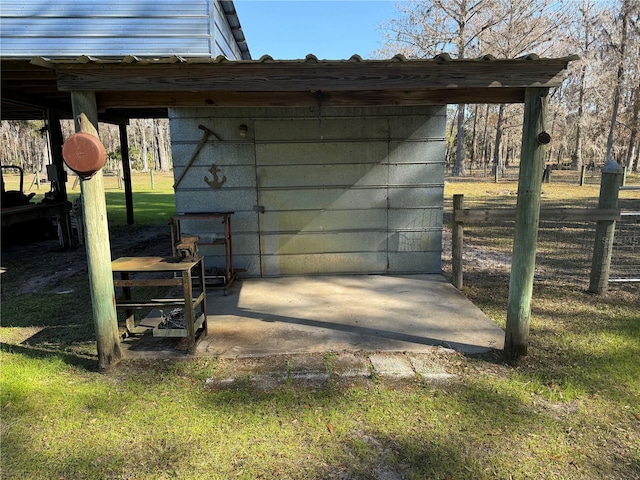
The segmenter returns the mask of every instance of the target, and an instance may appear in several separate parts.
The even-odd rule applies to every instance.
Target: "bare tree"
[[[625,78],[627,59],[628,42],[633,33],[634,26],[637,26],[638,20],[638,11],[640,8],[636,2],[631,0],[621,0],[620,9],[616,18],[611,20],[608,25],[605,22],[602,32],[605,39],[605,47],[607,52],[611,55],[613,63],[616,67],[616,75],[612,98],[612,102],[611,119],[609,125],[609,131],[606,144],[605,159],[613,158],[614,137]]]
[[[486,30],[482,36],[482,45],[485,52],[501,58],[516,58],[532,52],[542,55],[548,52],[555,41],[559,40],[562,34],[562,27],[565,16],[562,5],[556,1],[548,0],[541,0],[525,2],[516,0],[497,0],[492,5],[492,11],[483,12],[484,16],[500,19],[492,28]],[[497,119],[492,170],[495,175],[503,172],[505,159],[501,152],[506,109],[505,105],[500,105]]]
[[[478,45],[481,34],[495,25],[500,20],[481,14],[486,10],[490,10],[495,0],[429,0],[422,2],[406,2],[397,5],[399,13],[397,18],[391,20],[386,32],[387,43],[382,52],[392,51],[416,58],[423,58],[445,53],[461,59],[468,55],[479,55]],[[460,103],[457,115],[456,157],[453,175],[462,175],[466,174],[465,155],[465,105]]]

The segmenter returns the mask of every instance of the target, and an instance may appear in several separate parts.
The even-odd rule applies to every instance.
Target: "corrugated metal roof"
[[[495,62],[501,64],[508,63],[512,64],[525,61],[532,61],[538,63],[552,62],[556,63],[574,61],[580,59],[577,55],[555,58],[548,58],[540,57],[536,54],[530,54],[513,59],[499,59],[491,55],[486,55],[474,58],[453,59],[447,54],[440,54],[430,59],[408,59],[404,55],[398,54],[389,59],[364,59],[358,55],[354,55],[347,59],[318,59],[314,54],[309,54],[303,59],[290,59],[282,60],[266,55],[256,60],[249,59],[231,60],[221,55],[214,58],[199,56],[194,57],[180,56],[158,56],[152,57],[129,55],[118,58],[90,56],[84,55],[73,58],[58,58],[36,57],[32,59],[32,63],[49,67],[62,66],[76,64],[137,64],[141,65],[180,64],[202,65],[207,64],[294,64],[305,64],[314,63],[327,65],[332,64],[358,63],[367,64],[387,64],[397,62],[418,64],[433,63],[444,63]]]

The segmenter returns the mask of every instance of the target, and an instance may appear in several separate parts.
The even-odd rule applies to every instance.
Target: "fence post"
[[[608,287],[612,248],[613,244],[615,229],[615,220],[600,220],[597,221],[589,288],[588,291],[592,293],[600,294],[606,291]],[[619,189],[623,180],[624,170],[616,161],[608,160],[602,169],[600,194],[599,197],[599,209],[619,209],[618,203]]]
[[[464,195],[460,194],[453,195],[453,212],[452,235],[452,281],[454,286],[458,289],[463,289],[463,222],[456,221],[456,212],[464,210]]]
[[[579,186],[584,186],[585,182],[586,172],[586,166],[583,164],[581,167],[580,171],[580,175]]]

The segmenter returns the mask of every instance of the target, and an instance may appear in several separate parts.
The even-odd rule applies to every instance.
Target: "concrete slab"
[[[399,379],[413,378],[415,374],[411,364],[408,359],[402,356],[394,355],[375,354],[370,356],[370,361],[374,370],[378,376]]]
[[[293,277],[242,280],[233,285],[227,297],[215,291],[207,297],[209,333],[198,345],[197,355],[213,355],[225,358],[238,358],[293,354],[366,351],[385,352],[430,352],[433,346],[442,346],[466,353],[480,353],[492,348],[503,349],[504,332],[440,275],[383,276],[377,275],[337,276]]]

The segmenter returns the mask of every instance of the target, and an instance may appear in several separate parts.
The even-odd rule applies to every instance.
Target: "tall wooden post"
[[[98,365],[101,371],[118,362],[122,357],[115,304],[113,277],[111,266],[111,253],[102,170],[100,170],[89,179],[81,179],[80,183],[82,199],[85,240],[94,324],[97,343]],[[76,132],[81,131],[97,136],[98,115],[94,92],[72,92],[71,96]],[[82,115],[86,119],[81,126],[77,119]]]
[[[505,356],[513,361],[527,353],[531,304],[535,266],[536,251],[540,206],[540,199],[544,162],[545,144],[538,139],[544,138],[544,118],[546,111],[548,90],[543,88],[527,88],[525,94],[523,135],[522,143],[512,261],[509,288],[505,342]]]
[[[589,292],[600,294],[604,292],[608,289],[608,285],[612,251],[615,229],[616,220],[598,220],[596,226],[595,242],[593,252],[591,272],[590,277]],[[599,197],[599,209],[619,209],[618,205],[619,189],[623,182],[624,170],[616,161],[609,160],[602,169],[601,185]]]
[[[64,168],[64,160],[62,154],[63,136],[60,121],[60,117],[57,111],[47,109],[46,113],[49,132],[49,140],[53,166],[54,164],[56,170],[58,198],[55,200],[62,201],[68,201],[66,186],[67,178],[67,174]],[[70,216],[69,212],[60,213],[60,225],[62,232],[63,248],[69,248],[75,245],[71,235]]]
[[[121,150],[124,185],[125,189],[125,198],[126,208],[127,224],[131,226],[134,222],[131,172],[128,141],[127,130],[127,125],[119,125],[119,131]]]

